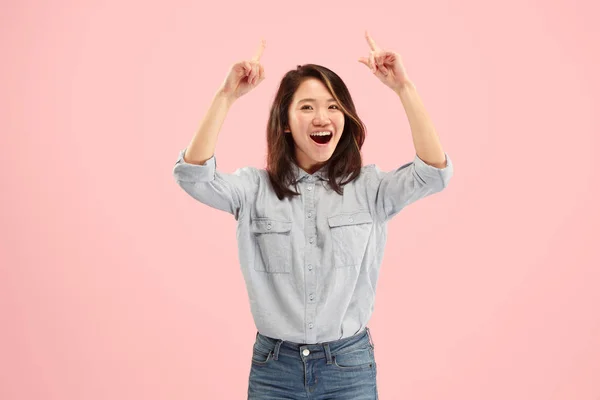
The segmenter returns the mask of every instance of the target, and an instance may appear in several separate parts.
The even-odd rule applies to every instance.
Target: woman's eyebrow
[[[311,98],[304,98],[306,99],[299,100],[298,103],[305,102],[315,102],[318,100]],[[325,100],[329,102],[336,101],[334,98],[329,98],[331,99]]]

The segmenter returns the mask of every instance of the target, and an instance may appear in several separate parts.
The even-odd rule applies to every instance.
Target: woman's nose
[[[324,125],[328,123],[329,121],[329,119],[326,113],[327,112],[320,111],[315,115],[314,122],[315,125]]]

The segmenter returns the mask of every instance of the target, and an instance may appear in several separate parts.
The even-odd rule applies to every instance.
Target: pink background
[[[381,399],[600,400],[600,286],[598,145],[599,42],[598,7],[593,1],[520,1],[487,2],[473,1],[360,2],[217,2],[208,6],[192,2],[3,2],[1,31],[0,176],[0,398],[48,400],[245,398],[255,331],[237,258],[234,217],[198,203],[177,186],[171,174],[178,152],[190,142],[212,97],[232,63],[252,56],[262,36],[268,41],[262,60],[268,79],[232,107],[216,146],[220,169],[227,173],[245,165],[264,167],[266,119],[277,84],[286,71],[302,63],[317,62],[334,70],[346,81],[368,130],[363,159],[388,171],[414,158],[410,131],[399,99],[356,59],[369,53],[363,30],[368,29],[379,46],[399,52],[434,121],[444,147],[455,163],[455,175],[446,191],[414,203],[392,220],[371,329],[376,349],[379,390]]]

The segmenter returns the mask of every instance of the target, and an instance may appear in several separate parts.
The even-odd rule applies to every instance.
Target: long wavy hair
[[[294,178],[292,163],[297,164],[295,157],[295,144],[291,133],[284,132],[289,125],[288,112],[294,95],[299,86],[308,78],[315,78],[321,81],[328,89],[344,114],[344,129],[334,152],[327,162],[329,186],[339,194],[343,194],[343,186],[359,177],[362,165],[362,157],[360,152],[366,136],[366,127],[358,116],[348,88],[339,76],[328,68],[314,64],[305,64],[287,72],[282,79],[271,108],[267,129],[267,171],[273,188],[280,200],[288,196],[299,195]],[[347,181],[337,180],[348,176]],[[295,190],[290,189],[293,183]]]

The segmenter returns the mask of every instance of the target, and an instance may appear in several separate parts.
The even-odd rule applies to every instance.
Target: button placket
[[[315,203],[316,190],[314,182],[315,178],[307,175],[305,183],[305,190],[303,194],[305,218],[305,230],[304,230],[306,242],[305,251],[305,260],[307,271],[311,272],[305,274],[305,283],[304,287],[306,299],[305,306],[306,314],[306,342],[314,342],[316,339],[316,329],[314,329],[314,323],[316,316],[316,295],[317,269],[314,264],[314,258],[316,253],[317,235]]]

